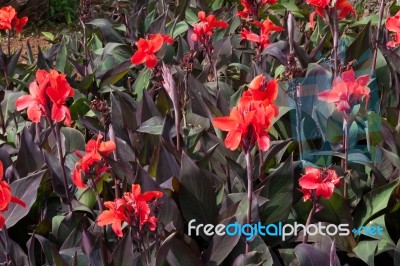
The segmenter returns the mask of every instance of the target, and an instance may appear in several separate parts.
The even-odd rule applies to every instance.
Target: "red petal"
[[[355,73],[353,69],[349,69],[351,70],[344,71],[341,76],[342,80],[345,82],[353,82],[357,79],[355,77]]]
[[[265,135],[260,137],[259,137],[257,141],[259,149],[263,151],[265,151],[269,149],[270,145],[270,140],[268,136],[269,135]]]
[[[155,34],[153,38],[149,41],[151,46],[151,52],[155,53],[156,52],[162,47],[164,40],[163,36],[160,34]]]
[[[146,55],[143,51],[139,50],[134,53],[134,54],[131,58],[131,63],[136,65],[144,63],[146,59]]]
[[[249,89],[256,90],[261,90],[261,88],[264,82],[265,78],[262,74],[257,76],[250,82],[249,87]]]
[[[30,105],[27,110],[27,114],[29,119],[33,122],[36,123],[40,122],[40,119],[42,115],[42,113],[39,106],[36,104],[32,105]]]
[[[316,194],[315,194],[318,198],[318,196],[322,196],[323,198],[328,199],[332,196],[334,187],[335,186],[331,183],[321,183],[316,190]]]
[[[25,208],[26,208],[26,206],[25,202],[20,199],[19,198],[15,196],[11,196],[11,202],[13,202],[20,205]]]
[[[115,221],[112,224],[112,228],[115,233],[117,236],[122,238],[123,236],[122,228],[121,225],[121,221],[117,221],[119,220]]]
[[[151,54],[146,56],[146,67],[150,69],[155,67],[157,64],[157,59],[155,55],[153,54]]]
[[[223,131],[230,131],[237,127],[238,122],[230,117],[217,117],[219,118],[214,118],[213,121],[214,127],[221,129]]]
[[[321,181],[321,180],[318,175],[312,174],[304,174],[299,180],[299,184],[302,188],[311,189],[315,189],[320,185]]]
[[[97,219],[97,224],[100,226],[104,226],[113,223],[115,219],[114,215],[114,211],[109,210],[105,210],[99,215]],[[105,207],[107,202],[105,203]]]
[[[15,103],[16,107],[16,110],[19,111],[23,110],[23,109],[27,108],[32,105],[36,105],[36,100],[30,95],[23,95],[17,99]]]
[[[390,31],[395,32],[399,32],[400,30],[399,24],[398,23],[399,21],[400,20],[394,17],[389,17],[386,21],[386,28]]]
[[[0,214],[0,229],[2,229],[5,223],[5,219],[3,215],[2,214],[1,212]]]
[[[75,185],[79,188],[85,188],[86,186],[82,179],[81,171],[83,170],[80,169],[75,169],[72,176],[72,180]]]
[[[357,83],[363,86],[366,86],[368,84],[369,80],[370,80],[369,75],[361,75],[363,76],[359,76],[356,80]]]
[[[52,108],[51,115],[52,120],[56,122],[60,122],[63,121],[66,115],[65,113],[65,109],[60,106],[53,104]]]
[[[116,149],[116,145],[114,141],[110,140],[110,141],[103,142],[99,145],[98,150],[99,151],[104,154],[107,155],[114,151]]]
[[[242,136],[240,131],[236,130],[234,130],[229,132],[225,140],[225,146],[230,149],[233,150],[237,149],[241,141]]]

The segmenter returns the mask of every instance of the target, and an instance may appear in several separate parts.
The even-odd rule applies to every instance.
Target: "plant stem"
[[[333,52],[334,68],[334,72],[333,70],[334,77],[337,77],[338,73],[338,45],[339,39],[338,20],[338,16],[336,7],[334,7],[332,17],[333,15],[333,33],[332,31],[333,37]]]
[[[301,118],[302,120],[301,111],[301,101],[300,97],[301,93],[300,94],[301,86],[300,84],[299,86],[294,94],[294,98],[296,107],[296,131],[297,139],[299,143],[299,156],[300,160],[303,160],[303,146],[301,132]]]
[[[119,180],[117,176],[112,173],[112,177],[114,180],[114,186],[115,198],[118,198],[119,196]],[[109,128],[109,132],[110,138],[117,146],[117,141],[116,139],[115,132],[111,123],[110,122]],[[115,149],[112,154],[113,154],[113,158],[116,162],[117,160],[117,153]]]
[[[349,129],[348,118],[344,117],[343,120],[343,145],[345,157],[344,160],[344,166],[345,174],[347,174],[348,170],[348,148],[349,142],[348,144],[349,133]],[[344,184],[344,199],[347,199],[348,197],[348,183],[345,179]]]
[[[7,228],[5,224],[4,224],[2,229],[0,229],[4,232],[5,248],[6,261],[5,265],[10,265],[11,260],[10,255],[10,240]]]
[[[95,182],[92,174],[89,174],[89,178],[91,186],[95,194],[99,209],[100,213],[102,213],[104,209],[103,208],[103,204],[100,197],[98,192],[97,189],[96,184]]]
[[[248,184],[247,189],[248,207],[247,212],[247,224],[251,224],[252,218],[252,212],[251,214],[253,195],[253,179],[252,166],[253,168],[251,154],[251,149],[249,149],[245,151],[245,155],[247,170],[247,180]],[[250,245],[248,241],[246,243],[246,252],[250,252]]]
[[[8,49],[8,57],[12,56],[11,55],[11,30],[8,30],[8,41],[7,45]]]
[[[382,21],[384,9],[385,5],[384,0],[381,0],[381,3],[379,11],[379,19],[377,27],[377,29],[374,42],[374,51],[372,64],[370,76],[373,77],[375,73],[376,64],[378,51],[378,44],[380,32],[380,29]]]
[[[69,212],[72,212],[72,208],[71,201],[68,188],[68,182],[65,170],[65,161],[63,155],[61,139],[61,128],[59,124],[56,124],[55,129],[55,131],[57,146],[59,157],[60,167],[61,165],[63,179],[65,191],[67,199],[68,207]]]
[[[307,228],[311,223],[315,214],[316,210],[316,206],[318,201],[318,198],[314,198],[313,201],[313,205],[306,222],[303,243],[307,243],[308,239]]]

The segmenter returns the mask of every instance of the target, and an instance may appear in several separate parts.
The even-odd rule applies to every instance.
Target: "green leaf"
[[[353,248],[353,252],[366,263],[369,265],[373,266],[374,264],[375,253],[377,246],[379,242],[378,240],[373,240],[369,241],[363,241],[359,242],[357,246]]]
[[[54,41],[55,40],[55,36],[50,32],[41,32],[42,35],[46,38],[51,41]]]
[[[64,135],[65,139],[65,152],[68,153],[74,152],[76,150],[81,150],[81,151],[85,150],[86,144],[85,139],[82,133],[76,129],[67,127],[63,127],[62,129],[61,127],[61,133]]]
[[[139,73],[139,74],[134,83],[132,86],[133,91],[137,96],[136,100],[140,102],[143,96],[143,90],[147,88],[148,87],[150,83],[151,71],[150,69],[144,68]]]
[[[361,201],[358,205],[354,213],[354,220],[355,228],[366,224],[374,215],[383,210],[387,207],[390,197],[393,191],[399,184],[399,180],[395,181],[377,188],[364,195]]]
[[[138,129],[136,131],[144,133],[146,133],[154,135],[161,135],[164,125],[164,120],[163,118],[158,116],[155,116],[142,123]]]

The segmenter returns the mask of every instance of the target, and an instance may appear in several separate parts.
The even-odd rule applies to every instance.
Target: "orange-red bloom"
[[[245,28],[241,31],[242,39],[246,39],[254,43],[256,43],[263,49],[269,46],[271,44],[270,43],[269,39],[272,32],[279,31],[284,31],[284,28],[281,27],[274,24],[271,20],[267,19],[262,23],[261,23],[257,21],[253,23],[260,28],[260,35],[251,32]]]
[[[330,169],[319,169],[310,167],[306,167],[305,171],[305,175],[302,176],[299,180],[299,185],[301,186],[302,190],[301,190],[304,194],[304,201],[308,200],[313,196],[318,197],[322,197],[328,200],[332,196],[334,188],[340,186],[340,178],[334,170]]]
[[[325,20],[325,9],[329,7],[328,6],[330,2],[330,0],[307,0],[307,3],[311,5],[315,6],[315,11],[310,14],[310,25],[313,29],[315,25],[315,15],[318,14],[321,18]],[[346,18],[349,13],[354,13],[352,14],[357,15],[356,12],[351,4],[348,0],[337,0],[336,3],[336,7],[338,14],[339,19],[343,19]]]
[[[16,33],[20,33],[27,23],[28,22],[28,18],[26,16],[19,19],[16,15],[16,12],[14,8],[10,6],[0,8],[0,30],[11,30],[14,28],[16,31]]]
[[[136,44],[138,49],[131,58],[131,63],[136,65],[140,64],[145,63],[147,68],[154,68],[157,64],[157,58],[155,53],[159,51],[163,44],[165,42],[173,44],[173,40],[170,36],[166,35],[158,34],[149,34],[149,40],[141,38]]]
[[[64,121],[67,126],[71,123],[70,109],[64,105],[68,97],[73,97],[75,91],[70,86],[66,79],[66,75],[58,73],[54,68],[48,72],[45,70],[38,70],[36,73],[36,80],[29,84],[29,89],[30,95],[24,95],[17,99],[16,104],[16,109],[19,111],[28,108],[27,113],[30,120],[35,123],[40,122],[40,118],[43,116],[50,116],[53,121],[58,122]]]
[[[387,45],[387,47],[391,47],[392,48],[396,47],[400,45],[400,11],[393,16],[389,17],[386,21],[386,26],[387,30],[393,33],[393,40],[388,42]]]
[[[108,168],[103,160],[102,156],[107,156],[115,150],[117,146],[113,140],[102,142],[103,136],[99,133],[96,140],[90,140],[86,145],[86,152],[83,156],[76,152],[79,157],[81,157],[81,160],[75,164],[75,168],[72,174],[72,179],[75,185],[79,188],[85,188],[86,186],[83,180],[82,175],[82,170],[85,175],[91,175],[96,178],[100,176],[103,173],[108,171]]]
[[[11,195],[11,189],[9,185],[4,181],[2,181],[3,175],[3,165],[1,161],[0,162],[0,231],[3,226],[4,226],[5,222],[5,219],[2,213],[2,212],[7,211],[9,206],[10,202],[13,202],[18,204],[26,208],[26,204],[21,200],[17,197]]]
[[[278,115],[278,109],[274,102],[277,96],[278,91],[277,80],[272,80],[265,84],[265,79],[261,74],[253,79],[248,90],[244,93],[239,101],[238,106],[233,108],[230,113],[230,116],[224,117],[214,118],[213,123],[216,128],[229,132],[225,140],[225,144],[227,148],[234,150],[240,145],[245,148],[251,147],[253,144],[257,143],[259,148],[263,151],[266,151],[270,145],[270,141],[268,133],[273,119]]]
[[[331,90],[327,90],[322,92],[318,94],[318,98],[323,101],[335,103],[337,107],[339,112],[346,112],[350,111],[355,104],[360,101],[364,96],[368,101],[369,97],[370,89],[366,86],[369,81],[369,75],[364,75],[357,78],[355,77],[355,73],[352,69],[342,73],[341,77],[336,77],[333,81],[333,86]]]
[[[193,29],[193,33],[191,37],[193,41],[199,41],[199,42],[204,44],[208,41],[210,40],[210,36],[214,33],[215,28],[226,28],[229,26],[226,22],[222,21],[218,21],[214,15],[208,15],[207,17],[204,11],[199,11],[198,13],[198,17],[200,21],[200,23],[195,24]]]
[[[112,228],[116,235],[120,237],[123,237],[122,227],[122,223],[125,222],[129,225],[140,230],[142,230],[145,225],[148,225],[150,230],[155,231],[157,224],[157,218],[152,213],[151,204],[157,199],[162,197],[163,193],[159,191],[149,191],[142,194],[140,185],[133,184],[131,192],[126,192],[122,198],[118,198],[113,202],[105,202],[105,206],[110,210],[103,211],[98,218],[98,225],[101,226],[112,224]]]
[[[272,5],[277,3],[279,1],[275,0],[263,0],[259,1],[249,0],[241,0],[241,5],[243,6],[243,10],[238,12],[237,13],[238,16],[243,18],[247,18],[251,15],[255,16],[257,17],[259,9],[263,7],[263,6],[267,4],[271,4]]]

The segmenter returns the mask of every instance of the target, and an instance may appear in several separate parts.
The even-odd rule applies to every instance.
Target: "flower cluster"
[[[136,65],[145,63],[147,68],[154,68],[157,64],[158,61],[155,53],[159,51],[164,43],[174,44],[174,40],[168,35],[158,34],[150,34],[147,39],[140,38],[136,45],[138,49],[131,58],[131,63]]]
[[[33,122],[40,122],[41,117],[44,116],[50,117],[53,121],[58,122],[64,121],[65,125],[70,125],[71,121],[70,110],[65,104],[68,97],[73,97],[75,92],[66,79],[66,75],[59,73],[53,69],[48,72],[45,70],[38,70],[36,74],[36,80],[29,84],[29,90],[30,94],[22,96],[16,101],[16,109],[20,111],[27,108],[27,114],[29,119]]]
[[[14,8],[10,6],[6,6],[8,7],[4,7],[0,8],[0,30],[10,30],[15,29],[15,30],[17,34],[21,32],[22,30],[26,25],[28,21],[28,17],[24,17],[20,18],[17,17],[17,14]]]
[[[307,3],[314,6],[315,7],[315,11],[310,14],[310,25],[313,29],[315,25],[315,15],[318,14],[321,18],[325,20],[325,10],[328,8],[331,1],[329,0],[306,0]],[[338,15],[339,19],[343,19],[347,17],[349,15],[348,14],[352,13],[357,16],[356,12],[349,1],[347,0],[338,0],[336,1],[335,2],[335,7],[338,12]]]
[[[222,117],[213,119],[214,126],[224,131],[229,131],[224,143],[229,149],[234,150],[240,145],[244,150],[249,151],[253,145],[257,142],[258,146],[262,151],[266,151],[270,145],[270,141],[268,131],[271,126],[272,119],[278,115],[278,109],[274,102],[278,94],[278,80],[274,79],[268,82],[266,82],[264,75],[256,76],[249,85],[249,89],[244,93],[239,101],[238,106],[232,109],[229,117]]]
[[[258,16],[258,12],[261,8],[267,4],[268,4],[272,5],[277,3],[279,1],[275,0],[263,0],[259,1],[255,0],[240,0],[242,7],[243,5],[243,10],[238,12],[237,13],[238,16],[242,18],[246,19],[251,16],[255,16],[256,17]]]
[[[193,33],[191,37],[192,40],[200,42],[202,45],[206,45],[210,42],[212,34],[214,33],[215,28],[226,28],[229,26],[226,22],[222,21],[218,21],[214,15],[208,15],[207,17],[204,11],[200,11],[199,13],[198,11],[198,17],[200,21],[200,22],[195,24],[193,29]]]
[[[386,21],[386,26],[387,30],[393,33],[393,40],[388,42],[387,45],[387,47],[393,48],[399,46],[400,44],[400,11],[393,16],[389,17]]]
[[[85,188],[86,186],[83,180],[82,175],[82,171],[86,178],[98,178],[104,173],[108,171],[108,167],[104,161],[102,156],[107,156],[111,153],[116,149],[116,145],[114,141],[110,140],[105,142],[101,141],[103,136],[99,133],[96,140],[90,140],[86,145],[86,153],[83,155],[76,151],[77,156],[80,157],[81,160],[75,164],[75,168],[72,174],[72,179],[75,185],[79,188]]]
[[[242,39],[243,40],[245,39],[250,41],[258,45],[258,47],[262,50],[269,46],[270,44],[269,38],[270,38],[271,33],[277,31],[284,31],[284,28],[281,27],[274,24],[271,20],[267,19],[262,23],[256,20],[254,23],[259,29],[260,33],[259,35],[249,31],[248,29],[244,28],[241,33]]]
[[[346,113],[350,111],[357,102],[361,101],[364,96],[368,101],[370,90],[366,85],[369,81],[369,75],[363,75],[355,78],[355,72],[351,69],[342,73],[341,77],[336,77],[333,81],[333,86],[331,90],[327,90],[322,92],[318,94],[318,98],[323,101],[335,103],[337,107],[339,112],[343,112]]]
[[[299,180],[299,184],[301,187],[301,191],[304,195],[303,197],[304,201],[316,199],[320,197],[327,199],[331,198],[332,194],[335,187],[339,187],[341,184],[340,179],[341,179],[333,169],[328,169],[326,168],[320,169],[309,167],[305,167],[305,174]]]
[[[163,193],[159,191],[150,191],[142,193],[140,185],[134,184],[131,192],[126,192],[122,198],[118,198],[113,201],[104,202],[104,205],[110,210],[105,210],[99,215],[97,223],[100,226],[104,226],[112,223],[112,229],[118,237],[123,237],[122,227],[122,223],[125,222],[129,225],[140,230],[147,224],[150,230],[155,231],[157,224],[157,218],[152,214],[152,210],[150,204],[154,204],[155,200],[162,197]]]
[[[5,219],[2,213],[2,212],[7,211],[10,203],[11,202],[17,203],[25,208],[26,206],[24,202],[17,197],[11,195],[11,189],[9,185],[5,181],[1,181],[3,177],[3,165],[1,161],[0,162],[0,231],[3,227],[5,223]]]

